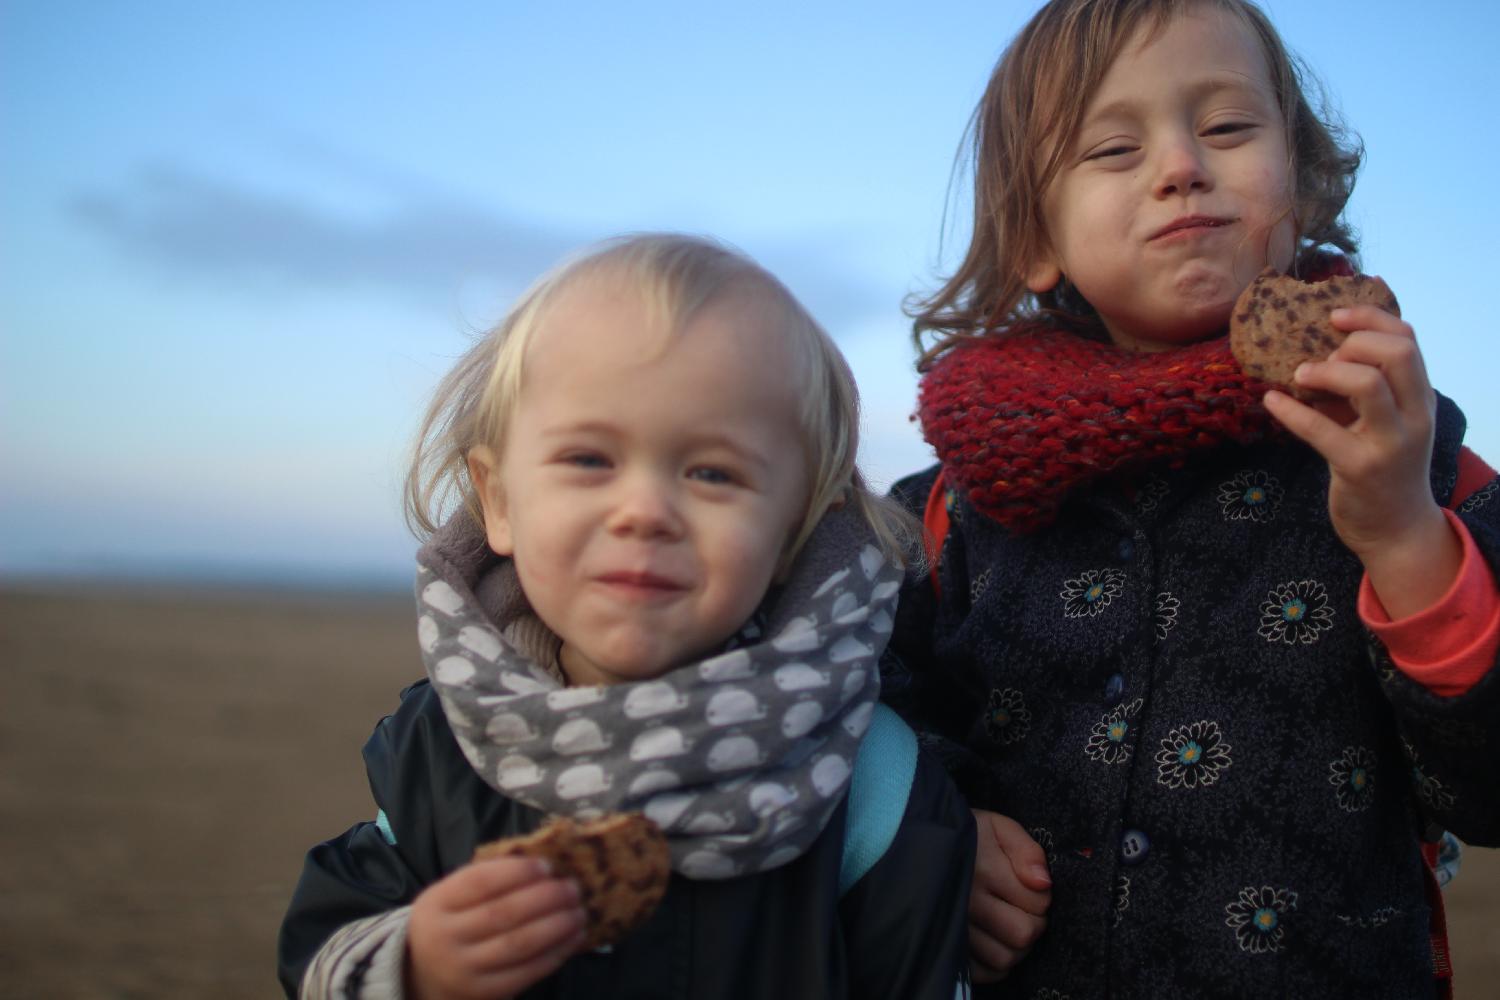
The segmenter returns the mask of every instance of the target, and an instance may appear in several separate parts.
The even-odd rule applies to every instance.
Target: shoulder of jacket
[[[425,678],[401,690],[399,706],[394,712],[380,720],[363,748],[363,756],[372,784],[386,788],[401,787],[414,769],[418,778],[426,772],[470,769],[450,729],[440,698]]]
[[[926,504],[933,485],[942,468],[941,464],[935,464],[930,467],[897,480],[890,488],[889,495],[911,513],[920,517]]]

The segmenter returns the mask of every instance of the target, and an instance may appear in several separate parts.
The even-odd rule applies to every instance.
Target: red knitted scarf
[[[1165,460],[1171,466],[1181,466],[1190,455],[1230,442],[1246,444],[1267,438],[1276,424],[1259,401],[1267,385],[1243,374],[1230,352],[1226,337],[1158,353],[1139,353],[1088,340],[1041,323],[1014,328],[1004,335],[963,343],[943,355],[924,376],[919,393],[919,414],[925,438],[937,450],[947,483],[964,494],[976,508],[1018,532],[1047,525],[1064,499],[1076,490],[1116,472]]]

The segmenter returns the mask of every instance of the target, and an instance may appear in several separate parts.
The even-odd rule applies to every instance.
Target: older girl
[[[1494,473],[1462,445],[1463,415],[1430,388],[1411,325],[1373,306],[1333,310],[1329,320],[1350,336],[1328,360],[1303,365],[1295,381],[1337,401],[1313,407],[1241,375],[1223,337],[1233,302],[1267,265],[1310,281],[1353,268],[1355,243],[1340,217],[1360,158],[1313,111],[1273,26],[1245,0],[1053,0],[1035,16],[1004,54],[976,115],[975,235],[961,268],[916,313],[917,332],[936,338],[925,356],[919,416],[942,464],[897,486],[943,541],[934,573],[910,580],[894,645],[908,672],[885,689],[942,751],[982,821],[970,940],[979,963],[1001,971],[1027,949],[1045,913],[1049,926],[1007,984],[1022,997],[1431,996],[1447,960],[1431,946],[1434,915],[1421,839],[1439,827],[1479,844],[1500,842],[1500,681],[1494,668],[1500,623],[1493,568],[1500,555],[1500,505]],[[1045,856],[1053,885],[1024,877],[1027,852]]]

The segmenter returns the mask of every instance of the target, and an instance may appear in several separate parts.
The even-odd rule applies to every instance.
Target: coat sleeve
[[[1493,776],[1500,771],[1500,670],[1493,661],[1478,681],[1456,697],[1434,693],[1396,668],[1380,642],[1371,643],[1384,690],[1393,707],[1407,757],[1412,788],[1429,822],[1479,846],[1500,846],[1500,787]],[[1457,514],[1492,573],[1500,569],[1500,480],[1493,480],[1457,505]]]
[[[952,1000],[960,983],[967,983],[967,905],[974,862],[975,827],[972,815],[940,765],[924,752],[920,754],[902,823],[892,843],[878,862],[844,895],[839,908],[841,926],[845,928],[850,959],[850,996],[910,1000]]]
[[[968,588],[961,539],[961,524],[954,521],[936,553],[931,554],[931,565],[910,569],[903,584],[890,643],[881,660],[881,698],[905,720],[917,734],[922,747],[944,767],[968,802],[981,806],[990,800],[989,769],[983,759],[967,747],[967,739],[977,723],[982,700],[964,686],[961,666],[944,659],[937,647],[940,616],[956,590],[966,596]],[[920,520],[940,467],[936,466],[896,483],[890,495]]]
[[[382,820],[361,822],[339,836],[313,847],[305,857],[303,870],[281,927],[278,942],[278,976],[288,997],[400,997],[408,905],[436,874],[424,860],[435,856],[429,825],[409,819],[426,815],[430,797],[424,775],[432,773],[431,729],[422,724],[425,698],[412,696],[409,688],[397,713],[380,722],[363,751],[374,800],[371,812]],[[402,817],[395,829],[383,818]]]

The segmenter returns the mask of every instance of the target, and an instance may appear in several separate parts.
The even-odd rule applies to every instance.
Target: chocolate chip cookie
[[[581,888],[581,904],[587,913],[586,948],[596,948],[615,941],[650,916],[665,894],[670,874],[670,858],[667,841],[655,823],[638,813],[615,813],[582,823],[567,817],[555,817],[531,835],[507,838],[480,845],[475,852],[475,859],[502,856],[522,856],[547,859],[558,877],[573,877]]]
[[[1246,374],[1286,389],[1293,395],[1305,400],[1326,395],[1292,386],[1292,376],[1301,362],[1326,358],[1348,335],[1328,322],[1331,310],[1340,307],[1371,303],[1399,317],[1399,303],[1381,278],[1358,275],[1332,277],[1316,283],[1306,283],[1267,267],[1240,295],[1231,314],[1229,333],[1231,351]]]

